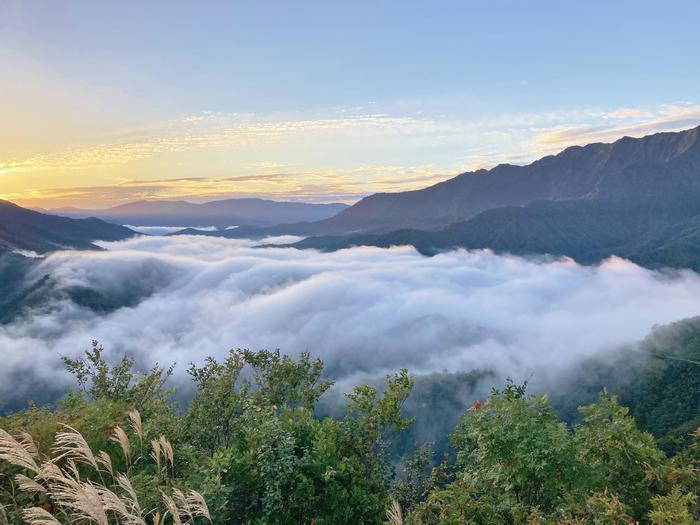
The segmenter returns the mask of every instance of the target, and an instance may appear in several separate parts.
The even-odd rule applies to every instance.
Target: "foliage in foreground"
[[[113,458],[105,451],[94,452],[81,434],[67,425],[54,436],[54,445],[51,456],[42,455],[30,433],[19,431],[13,436],[0,428],[0,459],[19,470],[12,479],[19,495],[12,494],[11,509],[28,523],[39,525],[59,525],[63,523],[81,523],[145,525],[147,521],[156,525],[173,524],[194,525],[200,517],[211,523],[208,507],[202,495],[190,489],[187,493],[173,485],[165,492],[165,487],[172,484],[171,474],[174,470],[174,452],[170,443],[164,436],[145,445],[141,415],[135,410],[129,413],[132,428],[140,447],[132,451],[130,436],[119,426],[113,427],[110,439],[120,446],[127,468],[126,472],[115,472]],[[143,509],[135,486],[143,487],[143,483],[136,484],[136,471],[147,476],[149,485],[153,488],[160,486],[161,508]],[[150,459],[143,455],[146,448],[150,448]],[[28,502],[24,506],[19,498]]]
[[[510,384],[501,392],[495,392],[483,403],[476,403],[461,420],[451,437],[457,452],[455,480],[443,487],[430,491],[425,502],[419,504],[407,520],[412,523],[432,523],[615,524],[635,523],[684,524],[696,523],[698,509],[693,509],[700,483],[698,472],[697,440],[692,447],[670,461],[658,447],[651,435],[639,430],[625,407],[620,406],[615,397],[602,392],[596,403],[579,409],[584,417],[582,423],[571,428],[559,421],[546,396],[527,396],[524,387]]]
[[[560,421],[546,396],[528,395],[525,385],[509,384],[466,412],[450,436],[455,459],[445,459],[437,465],[429,447],[421,447],[396,470],[387,453],[390,442],[413,423],[401,414],[414,382],[404,370],[388,377],[383,392],[365,384],[348,393],[344,416],[324,419],[314,415],[318,400],[332,385],[322,379],[323,364],[304,353],[297,360],[273,351],[232,351],[224,361],[210,360],[189,370],[196,392],[185,410],[178,409],[164,383],[173,369],[156,368],[139,375],[128,358],[109,367],[96,343],[84,358],[65,362],[77,379],[78,390],[69,394],[55,409],[31,407],[0,420],[0,522],[48,524],[65,523],[132,524],[195,523],[240,524],[475,524],[697,524],[700,457],[700,429],[689,446],[668,459],[650,434],[641,431],[617,398],[602,391],[596,403],[580,408],[582,422],[572,427]],[[87,501],[94,503],[98,510],[88,512]]]

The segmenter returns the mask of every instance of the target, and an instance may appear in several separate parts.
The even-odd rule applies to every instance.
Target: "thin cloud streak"
[[[490,167],[503,162],[523,164],[573,145],[615,140],[624,135],[639,136],[660,131],[675,131],[700,124],[700,106],[690,103],[647,108],[619,108],[608,111],[586,109],[530,114],[503,115],[471,122],[410,116],[397,117],[379,113],[360,115],[341,112],[326,118],[303,119],[293,115],[267,115],[203,113],[128,132],[120,142],[21,159],[0,161],[0,174],[19,176],[23,174],[46,173],[46,178],[55,173],[114,173],[115,183],[96,186],[30,187],[0,194],[4,198],[33,206],[56,207],[97,201],[103,207],[139,199],[187,199],[202,200],[236,196],[253,196],[326,202],[337,201],[351,202],[370,193],[418,189],[466,171]],[[228,159],[215,176],[134,177],[133,172],[171,171],[173,158],[180,158],[191,159],[192,170],[211,169],[210,157]],[[237,162],[251,156],[271,157]],[[366,162],[370,157],[390,162]]]
[[[532,150],[541,153],[553,153],[571,145],[583,145],[598,142],[611,142],[624,136],[639,137],[658,132],[669,131],[678,131],[697,126],[700,122],[700,106],[692,105],[663,106],[657,113],[638,110],[626,110],[612,113],[613,120],[619,120],[615,116],[622,115],[624,121],[630,115],[635,121],[641,117],[641,121],[620,125],[614,125],[563,127],[539,133],[533,142]]]
[[[55,208],[84,203],[100,203],[100,208],[138,200],[186,200],[197,202],[227,198],[254,197],[324,203],[333,202],[353,203],[366,195],[378,191],[390,192],[421,188],[450,177],[450,171],[439,171],[431,166],[421,166],[409,168],[398,166],[362,166],[354,169],[326,171],[322,170],[238,176],[221,178],[184,178],[141,181],[128,180],[112,186],[79,187],[35,190],[30,192],[0,195],[0,197],[25,205],[48,208]],[[247,188],[249,184],[254,185],[252,189]]]
[[[185,151],[192,149],[242,145],[268,141],[290,135],[305,133],[350,130],[369,133],[396,133],[405,125],[407,131],[418,128],[419,122],[409,118],[394,118],[383,115],[360,115],[334,119],[307,120],[253,123],[236,123],[236,116],[231,117],[232,122],[222,121],[222,117],[203,116],[198,118],[188,117],[167,125],[166,128],[180,128],[173,130],[164,130],[166,135],[122,144],[104,144],[86,149],[74,149],[58,155],[41,155],[25,159],[0,163],[0,174],[69,169],[81,170],[119,166],[161,154]],[[203,122],[215,129],[201,128]]]

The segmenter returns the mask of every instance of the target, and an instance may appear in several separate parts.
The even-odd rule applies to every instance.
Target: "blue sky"
[[[0,89],[0,183],[0,195],[24,202],[75,204],[89,199],[106,205],[134,198],[211,197],[249,194],[300,199],[351,201],[367,193],[419,187],[465,170],[505,161],[524,162],[571,144],[594,140],[611,140],[619,133],[639,134],[700,124],[697,90],[700,80],[700,2],[602,1],[314,2],[117,2],[6,0],[0,3],[0,66],[9,80]]]

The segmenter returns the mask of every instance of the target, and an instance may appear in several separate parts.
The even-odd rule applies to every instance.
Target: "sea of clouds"
[[[190,228],[194,228],[203,231],[215,231],[219,228],[215,226],[195,226],[197,227],[189,226],[142,226],[125,224],[124,226],[138,233],[157,236],[166,235]]]
[[[347,386],[405,367],[416,374],[447,370],[491,369],[520,378],[532,373],[555,374],[598,352],[608,352],[644,337],[653,326],[700,314],[700,276],[692,272],[654,272],[615,257],[598,266],[582,266],[569,260],[535,259],[497,255],[487,251],[454,251],[425,258],[409,246],[386,249],[364,247],[326,253],[281,247],[255,248],[254,242],[201,236],[141,237],[122,242],[102,243],[103,252],[58,252],[41,261],[29,280],[49,274],[63,287],[86,286],[108,296],[141,297],[136,305],[99,315],[64,298],[0,327],[3,363],[0,369],[0,399],[11,400],[28,396],[40,384],[56,391],[70,383],[60,364],[61,356],[78,356],[96,338],[115,359],[128,352],[143,366],[177,363],[175,381],[184,376],[188,362],[201,363],[205,356],[223,357],[230,348],[275,349],[294,354],[307,350],[324,360],[328,376]],[[262,243],[289,242],[291,238],[265,239]]]

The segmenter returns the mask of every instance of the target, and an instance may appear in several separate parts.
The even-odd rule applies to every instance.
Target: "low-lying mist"
[[[214,226],[205,226],[207,227],[199,226],[195,227],[191,226],[142,226],[125,224],[124,226],[136,232],[149,235],[167,235],[182,230],[190,228],[195,228],[202,231],[216,231],[218,228]]]
[[[44,259],[29,273],[28,285],[48,274],[56,287],[89,289],[128,305],[100,314],[60,294],[0,327],[3,365],[0,369],[0,400],[13,403],[64,389],[71,382],[60,366],[60,356],[78,356],[97,338],[111,356],[133,355],[141,366],[177,363],[175,380],[182,378],[189,362],[200,362],[206,356],[222,356],[232,347],[279,349],[292,355],[307,350],[325,360],[327,374],[343,388],[406,367],[415,375],[446,371],[494,370],[499,377],[525,378],[535,373],[541,381],[551,380],[585,358],[643,338],[653,326],[700,314],[700,276],[691,272],[657,273],[616,258],[595,267],[581,266],[569,260],[535,259],[497,255],[487,251],[455,251],[425,258],[411,248],[357,248],[330,253],[271,247],[255,248],[252,242],[199,236],[141,237],[124,242],[103,243],[104,252],[58,252]]]

